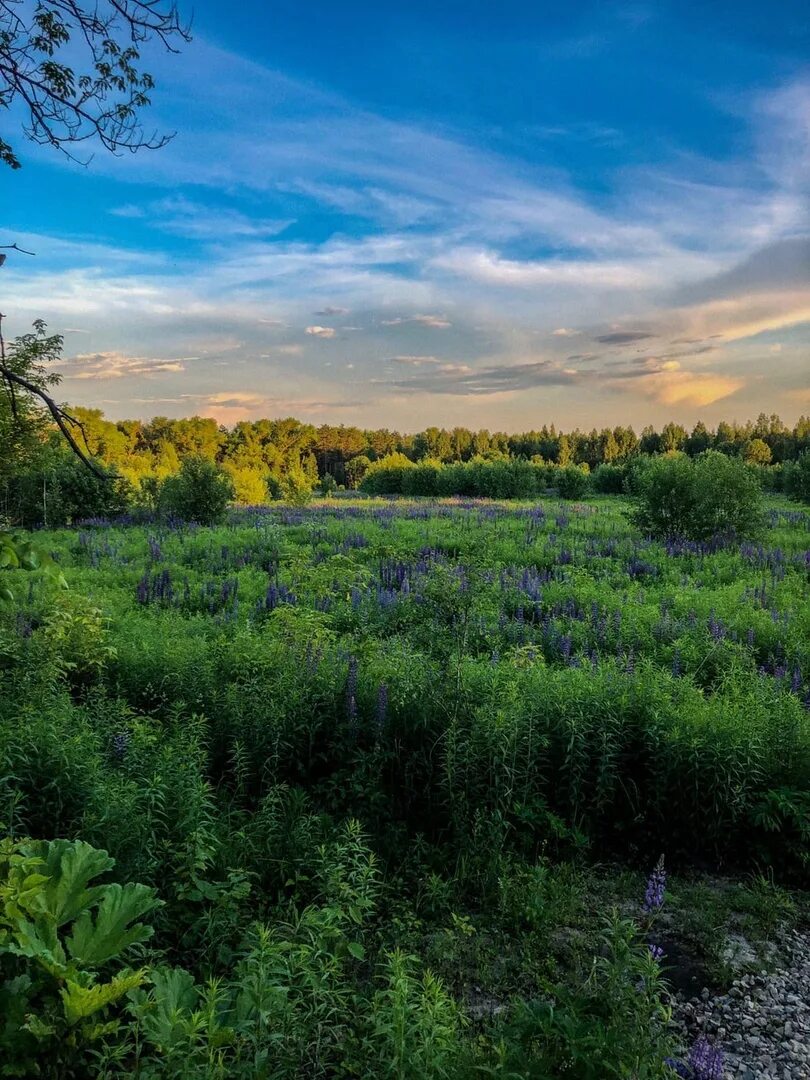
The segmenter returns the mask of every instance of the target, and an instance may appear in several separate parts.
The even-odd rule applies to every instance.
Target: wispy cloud
[[[392,319],[382,320],[382,325],[387,326],[396,326],[409,324],[439,329],[446,329],[452,326],[451,322],[443,316],[428,314],[414,314],[416,315],[396,317]]]
[[[128,356],[116,351],[95,353],[78,354],[68,361],[69,366],[65,374],[66,378],[81,380],[90,379],[99,380],[129,377],[151,378],[162,374],[183,372],[187,361],[199,358],[189,357],[166,359]]]
[[[604,177],[604,191],[585,191],[576,172],[494,152],[451,128],[390,120],[330,92],[197,41],[193,59],[182,57],[164,82],[166,100],[177,100],[187,117],[182,135],[159,154],[97,164],[112,177],[143,184],[144,199],[132,199],[131,186],[112,213],[143,242],[103,244],[82,236],[11,238],[44,254],[34,267],[4,267],[4,303],[20,326],[41,314],[57,329],[62,321],[86,328],[89,359],[65,365],[72,378],[177,377],[187,391],[209,392],[211,408],[251,409],[229,389],[237,363],[250,392],[269,371],[285,381],[285,398],[262,398],[262,408],[282,408],[281,401],[326,402],[347,410],[345,387],[351,383],[354,406],[375,400],[381,423],[395,414],[397,395],[437,395],[430,419],[441,419],[449,398],[497,398],[532,417],[553,386],[575,414],[581,405],[601,418],[604,405],[630,413],[655,406],[685,414],[735,394],[735,407],[758,406],[756,363],[779,366],[782,393],[799,392],[806,375],[800,356],[810,322],[810,180],[810,83],[798,78],[735,101],[742,150],[733,161],[683,152],[655,167],[625,167]],[[796,336],[796,347],[769,354],[776,333]],[[340,353],[347,339],[340,319],[352,312],[351,356]],[[289,226],[309,212],[318,220],[312,232]],[[586,138],[562,124],[551,140]],[[187,369],[184,358],[189,351],[203,358]],[[210,74],[205,86],[197,78],[201,62]]]

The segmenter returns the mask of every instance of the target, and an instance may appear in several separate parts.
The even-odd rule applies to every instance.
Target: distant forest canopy
[[[197,455],[219,464],[231,477],[237,502],[249,504],[267,501],[269,484],[293,472],[314,486],[324,481],[351,489],[358,488],[370,464],[395,453],[414,462],[465,462],[475,459],[517,459],[593,471],[601,465],[622,464],[640,454],[654,455],[680,451],[692,456],[713,448],[760,466],[776,466],[795,459],[810,446],[810,418],[804,416],[791,429],[775,414],[742,424],[722,422],[713,430],[698,422],[690,432],[678,423],[668,423],[659,431],[647,426],[637,435],[632,426],[564,432],[551,425],[516,434],[461,428],[430,427],[414,434],[342,425],[313,425],[291,418],[240,422],[229,429],[205,417],[110,421],[99,410],[77,407],[69,410],[83,425],[89,452],[139,492],[177,473],[184,458]],[[23,478],[37,490],[67,467],[74,476],[76,463],[54,429],[44,423],[37,436],[16,447],[4,436],[5,451],[0,462],[0,496],[5,489],[6,517],[9,513],[10,486],[19,490]]]
[[[343,425],[313,425],[291,418],[239,422],[229,429],[208,418],[195,416],[183,419],[153,418],[149,423],[136,420],[108,421],[99,409],[71,408],[70,412],[83,423],[90,452],[135,482],[145,475],[165,476],[176,472],[184,457],[193,454],[217,461],[233,473],[255,470],[264,476],[301,465],[314,478],[331,474],[338,484],[355,487],[359,479],[349,463],[358,457],[373,461],[397,452],[412,460],[468,461],[476,457],[509,457],[565,465],[587,465],[591,470],[604,463],[619,463],[639,453],[654,455],[678,450],[693,456],[712,448],[760,464],[776,464],[793,459],[810,446],[810,417],[801,417],[791,429],[775,414],[742,424],[721,422],[714,431],[699,421],[690,432],[678,423],[668,423],[659,431],[648,425],[638,435],[631,426],[564,432],[550,424],[535,430],[512,434],[456,427],[448,429],[432,426],[413,434]]]

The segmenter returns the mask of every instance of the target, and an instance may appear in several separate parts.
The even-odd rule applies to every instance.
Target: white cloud
[[[69,366],[65,374],[66,378],[79,380],[94,379],[113,379],[127,377],[151,378],[163,374],[184,372],[186,360],[199,358],[189,357],[166,359],[128,356],[116,351],[109,351],[96,353],[78,354],[68,361]]]
[[[337,331],[331,327],[316,325],[306,327],[305,332],[308,335],[320,338],[333,338]]]

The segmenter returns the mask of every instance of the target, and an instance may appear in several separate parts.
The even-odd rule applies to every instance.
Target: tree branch
[[[108,473],[100,469],[82,449],[76,440],[68,425],[80,428],[86,446],[87,443],[83,424],[55,402],[53,398],[40,388],[2,365],[0,369],[0,377],[11,386],[16,385],[39,398],[45,405],[74,453],[100,480],[111,480],[117,478],[114,474]]]

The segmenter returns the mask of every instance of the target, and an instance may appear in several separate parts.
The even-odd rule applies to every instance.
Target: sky
[[[304,421],[419,430],[430,424],[517,431],[554,423],[561,428],[739,419],[777,411],[789,423],[810,412],[810,5],[785,0],[552,4],[481,0],[373,4],[199,0],[194,10],[193,41],[178,54],[144,53],[157,84],[146,125],[177,134],[164,149],[115,158],[99,149],[86,165],[13,137],[24,168],[0,171],[0,240],[33,250],[35,259],[11,252],[0,274],[0,304],[9,334],[23,333],[37,317],[65,336],[61,396],[116,418],[206,414],[228,425],[243,419],[295,415]]]

